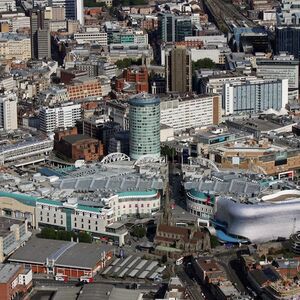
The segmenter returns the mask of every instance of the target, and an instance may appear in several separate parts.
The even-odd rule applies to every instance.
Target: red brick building
[[[113,257],[113,249],[111,246],[104,244],[100,244],[78,243],[65,241],[44,239],[36,238],[32,238],[24,247],[20,247],[9,259],[9,261],[23,263],[31,266],[33,273],[48,274],[53,275],[60,274],[73,278],[79,278],[82,276],[86,276],[93,277],[100,270],[104,268]]]
[[[72,68],[68,69],[61,69],[60,74],[60,81],[65,84],[70,84],[73,79],[80,78],[80,77],[88,75],[88,72],[86,71],[79,70],[77,69]]]
[[[0,300],[9,300],[13,299],[18,295],[22,296],[27,294],[32,287],[32,270],[28,268],[25,269],[24,265],[18,264],[12,264],[6,263],[8,264],[0,264]]]
[[[98,140],[86,135],[82,134],[77,134],[77,127],[72,129],[65,130],[59,131],[61,130],[55,132],[54,141],[54,150],[73,160],[74,161],[82,159],[86,161],[97,161],[101,159],[104,155],[104,151],[103,144]]]
[[[70,100],[82,99],[87,97],[96,96],[102,96],[102,93],[101,84],[99,80],[95,78],[92,78],[85,76],[72,80],[70,84],[68,86],[67,84],[67,89],[69,96]]]
[[[131,68],[124,70],[123,73],[122,78],[117,79],[116,81],[115,88],[117,92],[127,92],[125,91],[136,93],[147,92],[149,91],[148,72],[147,68],[144,66],[140,66],[142,67]]]
[[[182,46],[194,48],[202,48],[204,44],[203,41],[198,40],[195,40],[191,41],[186,41],[176,42],[176,46]]]

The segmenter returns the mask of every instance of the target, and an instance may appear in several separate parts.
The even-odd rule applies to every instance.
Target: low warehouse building
[[[73,278],[79,278],[82,276],[94,276],[96,272],[104,268],[113,256],[113,247],[105,244],[98,244],[78,243],[65,241],[33,238],[24,246],[18,249],[9,259],[10,262],[16,262],[30,265],[34,273],[53,274],[53,275],[60,274]]]

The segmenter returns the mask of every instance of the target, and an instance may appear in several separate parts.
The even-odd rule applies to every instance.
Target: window
[[[74,223],[74,227],[77,227],[77,223]]]
[[[49,222],[49,218],[47,218],[47,222]]]
[[[43,218],[41,216],[40,221],[43,221]]]
[[[63,220],[61,220],[61,225],[63,225]]]
[[[54,219],[54,224],[56,224],[56,219]]]
[[[96,225],[95,230],[98,231],[98,227]]]
[[[82,230],[84,227],[84,225],[82,223],[81,226]]]
[[[91,228],[91,226],[89,224],[88,227],[89,231]]]

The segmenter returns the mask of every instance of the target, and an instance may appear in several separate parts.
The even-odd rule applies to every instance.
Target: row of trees
[[[104,7],[106,6],[105,2],[96,2],[96,0],[84,0],[84,7]]]
[[[74,241],[79,240],[79,242],[87,243],[91,243],[92,241],[92,236],[85,232],[74,233],[76,232],[70,231],[60,230],[56,230],[50,227],[46,227],[41,230],[41,231],[37,236],[40,238],[49,239],[62,240],[69,241],[73,238]]]
[[[121,5],[122,6],[130,6],[143,5],[148,4],[148,1],[146,0],[113,0],[113,7],[116,7]]]
[[[136,60],[134,60],[130,58],[125,58],[123,59],[115,61],[117,62],[115,63],[118,68],[121,69],[127,68],[133,65],[140,65],[142,64],[142,60],[141,58]]]
[[[195,62],[192,63],[192,68],[193,70],[204,69],[215,69],[217,67],[215,63],[209,58],[203,58],[205,59],[200,59]]]

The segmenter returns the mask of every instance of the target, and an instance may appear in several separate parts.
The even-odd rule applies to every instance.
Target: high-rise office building
[[[223,87],[223,101],[222,105],[226,115],[245,113],[257,113],[265,111],[271,108],[277,110],[284,108],[288,102],[288,79],[276,80],[266,80],[256,79],[254,80],[238,81],[231,83],[225,83]]]
[[[18,128],[17,117],[17,98],[16,94],[12,93],[8,93],[10,94],[6,94],[0,95],[0,129],[9,130],[14,130]]]
[[[167,92],[173,92],[184,93],[192,91],[192,69],[191,56],[189,51],[184,47],[180,46],[166,51],[165,65],[166,83],[166,88]]]
[[[51,58],[51,46],[50,33],[48,29],[39,29],[37,32],[38,50],[38,59],[49,58]]]
[[[179,16],[171,13],[160,13],[158,19],[158,23],[160,38],[161,38],[163,42],[180,42],[185,40],[185,37],[192,36],[192,24],[191,17],[189,16],[182,16],[184,15]]]
[[[129,111],[129,129],[130,133],[129,138],[129,145],[130,157],[135,160],[139,158],[144,155],[152,155],[158,157],[160,156],[160,99],[151,95],[145,94],[139,94],[129,99],[130,108]]]
[[[35,9],[31,13],[30,19],[31,35],[31,54],[33,59],[51,58],[51,46],[50,37],[49,24],[49,20],[45,18],[44,10]]]
[[[65,9],[65,15],[67,19],[78,20],[82,26],[83,24],[84,26],[84,19],[83,4],[83,0],[49,0],[49,5],[50,5],[54,7],[64,7]]]
[[[299,44],[300,36],[300,27],[298,26],[283,26],[279,27],[276,27],[275,41],[276,43],[276,51],[277,53],[282,52],[287,52],[295,56],[295,58],[300,58],[300,42]]]

